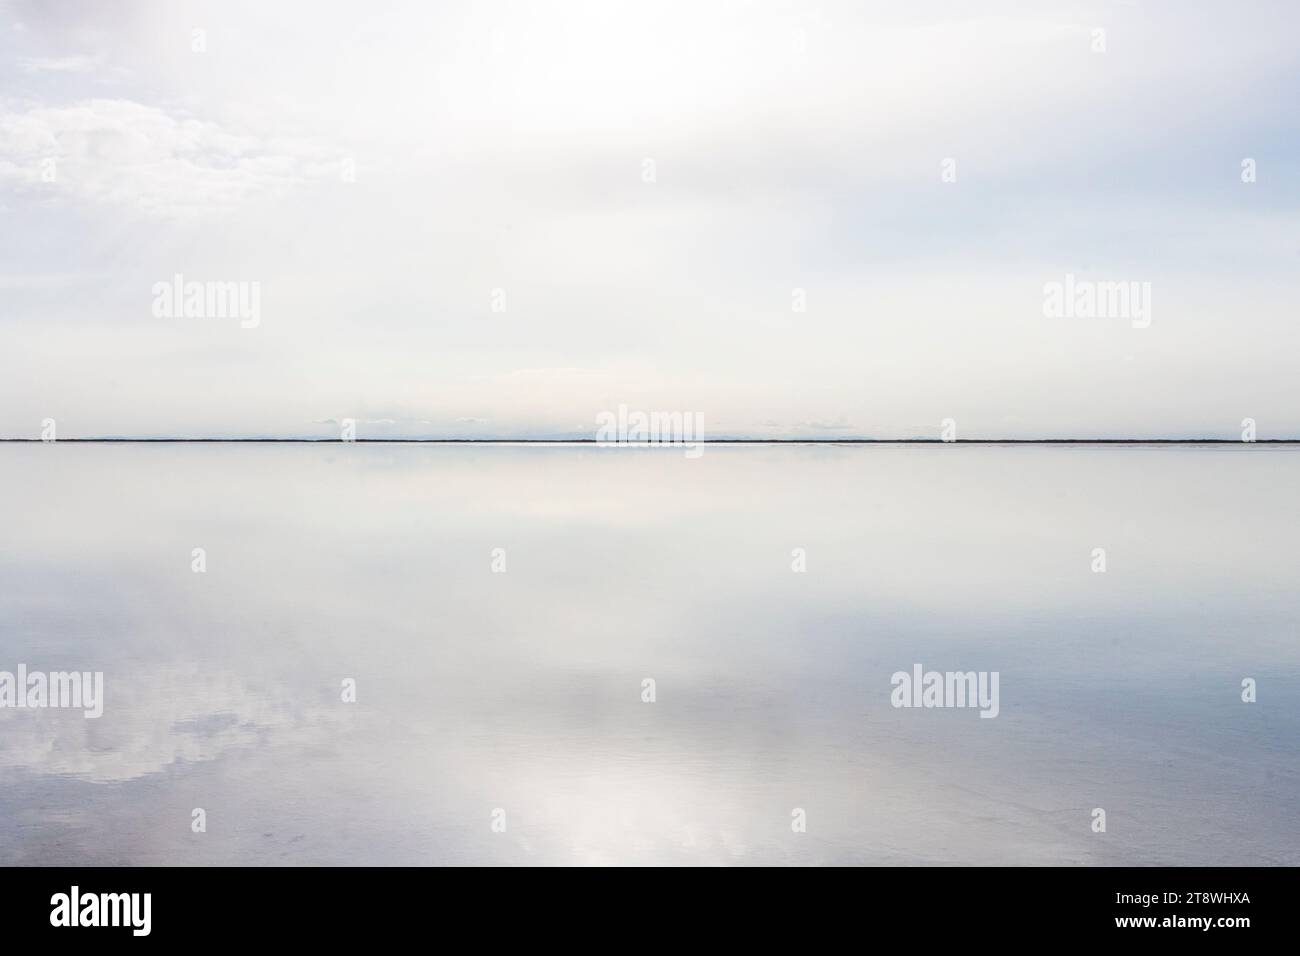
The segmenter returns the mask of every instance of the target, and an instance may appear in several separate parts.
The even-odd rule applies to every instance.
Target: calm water
[[[711,446],[695,461],[674,450],[488,446],[96,445],[0,445],[0,670],[103,670],[107,689],[103,717],[87,721],[79,711],[0,709],[0,864],[733,863],[1300,864],[1300,514],[1300,449],[1284,447]],[[892,708],[890,676],[913,667],[1000,672],[1000,713]],[[1242,678],[1257,680],[1258,702],[1241,702]],[[1091,832],[1092,808],[1107,810],[1107,833]],[[806,810],[807,833],[791,832],[792,808]],[[190,831],[194,807],[207,811],[207,833]],[[1107,573],[1091,572],[1095,547],[1106,548]],[[195,547],[206,549],[207,573],[191,571]],[[806,550],[807,573],[791,571],[793,549]],[[356,680],[357,702],[341,701],[343,679]],[[656,680],[656,702],[641,702],[645,677]],[[492,832],[493,809],[505,810],[506,832]],[[491,570],[496,548],[505,549],[506,573]]]

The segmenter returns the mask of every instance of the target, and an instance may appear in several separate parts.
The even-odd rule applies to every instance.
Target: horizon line
[[[1260,439],[1245,442],[1241,439],[1212,438],[990,438],[945,440],[940,438],[747,438],[743,437],[657,442],[643,441],[611,442],[589,438],[419,438],[400,437],[344,439],[340,438],[282,437],[88,437],[55,439],[0,437],[0,443],[30,443],[53,444],[75,443],[126,444],[161,443],[273,443],[306,444],[518,444],[563,445],[586,444],[602,447],[666,447],[708,444],[816,444],[837,445],[860,444],[1225,444],[1229,445],[1264,444],[1300,444],[1300,438]]]

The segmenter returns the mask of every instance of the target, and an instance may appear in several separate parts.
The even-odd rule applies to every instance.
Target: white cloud
[[[42,195],[56,202],[62,199],[116,206],[128,214],[136,212],[165,217],[210,214],[262,198],[281,196],[294,187],[323,175],[331,155],[305,141],[279,136],[274,140],[190,116],[127,100],[88,99],[65,106],[42,106],[8,101],[0,104],[0,185],[42,190]],[[47,181],[45,162],[55,161],[53,181]]]
[[[57,57],[32,57],[22,58],[19,62],[20,69],[26,73],[88,73],[98,68],[100,64],[100,58],[88,55],[69,55]]]

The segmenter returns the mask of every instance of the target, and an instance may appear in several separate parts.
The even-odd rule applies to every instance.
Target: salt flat
[[[0,446],[0,670],[104,672],[102,717],[69,708],[0,709],[0,863],[834,863],[1300,864],[1299,448],[1295,446],[713,446],[692,460],[677,449],[459,445],[52,445]],[[971,708],[892,707],[890,675],[922,664],[937,671],[1000,674],[997,718]],[[1106,833],[1093,832],[1093,809],[1106,809]],[[1257,700],[1242,701],[1242,680],[1256,681]]]

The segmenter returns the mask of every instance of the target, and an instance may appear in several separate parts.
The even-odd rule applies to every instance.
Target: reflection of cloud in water
[[[100,719],[85,719],[80,709],[0,710],[0,769],[77,777],[96,783],[122,782],[162,771],[175,764],[211,761],[234,749],[257,746],[273,736],[277,743],[300,736],[313,738],[329,731],[320,708],[308,709],[300,693],[293,693],[283,686],[261,685],[225,669],[192,665],[120,669],[105,675],[105,711]]]

